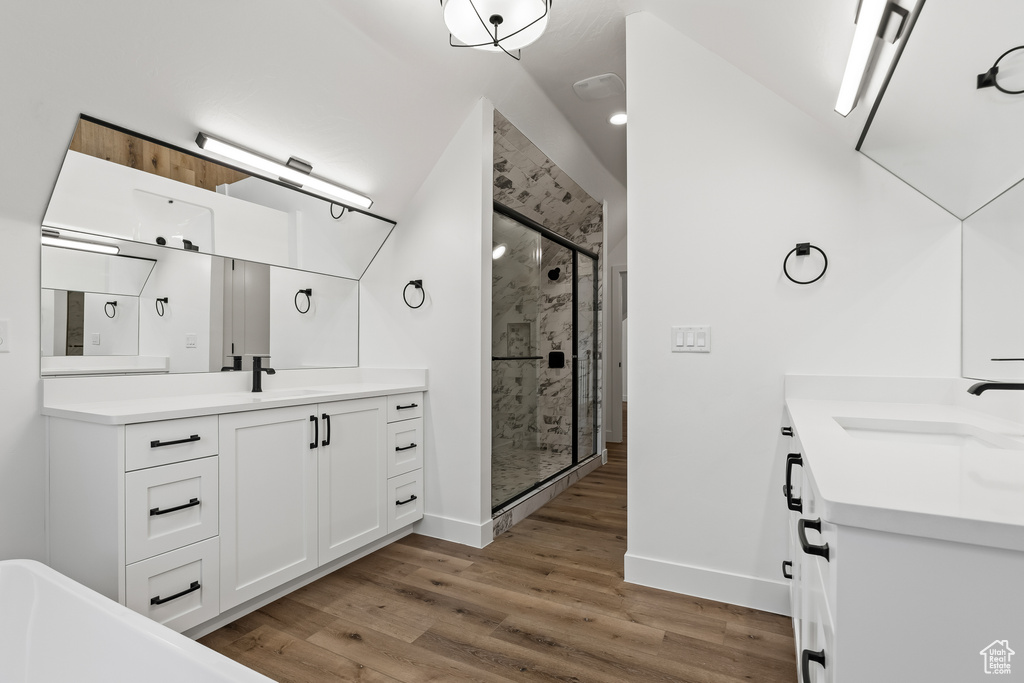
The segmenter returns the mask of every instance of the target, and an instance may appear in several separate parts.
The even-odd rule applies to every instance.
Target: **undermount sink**
[[[917,444],[943,446],[1024,450],[1024,442],[1004,435],[991,432],[969,424],[939,421],[920,421],[877,418],[833,417],[835,421],[853,438],[894,443]]]
[[[278,389],[276,390],[266,390],[256,393],[249,392],[237,394],[239,398],[255,402],[267,400],[276,400],[314,396],[321,396],[330,392],[318,389]]]

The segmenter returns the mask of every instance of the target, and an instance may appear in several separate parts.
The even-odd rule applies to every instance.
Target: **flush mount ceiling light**
[[[625,125],[627,122],[627,113],[621,112],[612,115],[609,120],[610,123],[617,126]]]
[[[222,156],[249,167],[277,177],[285,182],[334,202],[363,209],[369,209],[373,202],[367,197],[311,174],[312,168],[310,164],[294,158],[283,164],[233,144],[200,132],[196,139],[196,144],[205,151]]]
[[[521,59],[521,49],[537,40],[546,29],[549,11],[553,0],[440,0],[444,19],[450,33],[450,46],[455,47],[470,47],[493,52],[503,52],[517,60]]]
[[[41,239],[41,245],[105,254],[114,255],[119,254],[119,247],[115,245],[81,239],[77,239],[67,236],[62,236],[57,230],[44,229]]]
[[[873,53],[876,38],[884,38],[889,42],[894,42],[902,36],[909,12],[891,0],[861,0],[856,21],[854,37],[835,108],[836,112],[845,117],[854,109]],[[885,34],[893,30],[895,34],[889,37]]]

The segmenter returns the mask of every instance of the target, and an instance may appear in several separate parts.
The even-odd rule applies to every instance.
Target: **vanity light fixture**
[[[283,181],[323,197],[327,200],[340,204],[353,206],[363,209],[369,209],[373,203],[370,198],[310,174],[313,166],[294,158],[283,164],[233,144],[200,132],[196,139],[196,144],[205,151],[228,158],[239,163],[279,178]]]
[[[836,112],[845,117],[854,109],[857,100],[880,27],[885,16],[891,9],[889,0],[861,0],[854,37],[835,108]]]
[[[612,125],[621,126],[627,124],[627,113],[622,112],[611,115],[609,121]]]
[[[449,42],[452,47],[469,47],[492,52],[503,52],[518,61],[521,57],[521,49],[537,40],[546,29],[549,13],[553,0],[440,0],[444,20],[450,34]]]
[[[496,260],[502,257],[505,253],[507,248],[505,244],[503,243],[498,245],[493,249],[492,254],[492,259]]]
[[[115,245],[77,239],[66,237],[62,237],[58,231],[52,230],[45,230],[40,240],[42,245],[62,248],[66,248],[90,252],[112,255],[118,254],[120,250],[118,246]]]

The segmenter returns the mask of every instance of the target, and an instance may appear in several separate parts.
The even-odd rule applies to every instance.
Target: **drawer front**
[[[126,566],[126,606],[135,611],[179,632],[186,630],[215,617],[219,614],[219,538],[214,538]]]
[[[423,464],[423,423],[422,418],[418,418],[389,424],[387,429],[388,433],[387,446],[387,477],[393,477],[416,470],[421,469]]]
[[[423,417],[423,392],[415,392],[397,395],[392,395],[387,397],[387,422],[393,422]]]
[[[218,416],[204,416],[200,417],[126,425],[126,471],[130,471],[150,467],[210,456],[218,454]]]
[[[388,534],[422,518],[422,501],[423,493],[422,470],[417,470],[392,478],[388,480]]]
[[[130,472],[125,475],[125,541],[126,563],[131,563],[215,536],[218,532],[218,457],[209,457],[201,459]]]

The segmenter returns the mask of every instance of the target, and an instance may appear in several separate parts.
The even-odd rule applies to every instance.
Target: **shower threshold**
[[[577,464],[568,468],[537,484],[516,497],[497,506],[492,511],[493,536],[496,537],[511,528],[601,465],[603,460],[600,454],[595,453]]]

